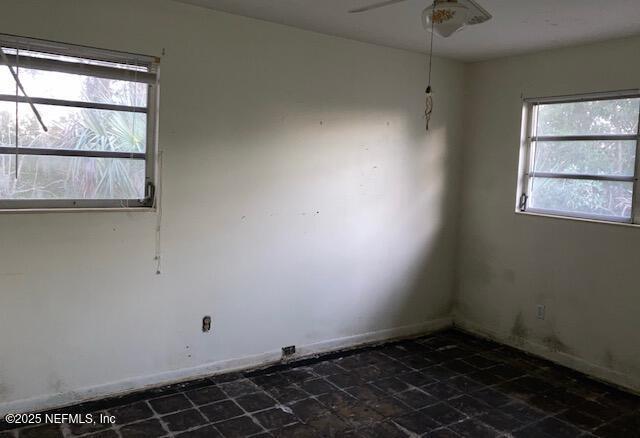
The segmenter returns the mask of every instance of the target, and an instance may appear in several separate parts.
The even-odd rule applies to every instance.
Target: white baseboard
[[[53,394],[9,402],[0,404],[0,418],[9,413],[21,413],[48,410],[106,397],[117,396],[132,392],[212,375],[255,368],[277,363],[281,361],[281,351],[277,350],[249,356],[206,364],[195,367],[170,371],[152,375],[138,377],[57,394]],[[297,351],[291,360],[300,359],[334,351],[342,350],[399,338],[405,338],[429,333],[444,329],[452,326],[452,317],[446,317],[417,324],[365,333],[296,347]]]
[[[446,317],[428,321],[422,323],[377,331],[320,342],[296,348],[300,357],[306,357],[328,352],[338,351],[355,347],[403,338],[426,334],[452,327],[454,322],[451,317]]]
[[[501,344],[507,345],[517,349],[546,359],[557,364],[567,367],[602,381],[622,388],[629,391],[640,394],[640,379],[636,376],[628,375],[615,370],[591,363],[581,358],[564,352],[553,351],[543,344],[534,341],[523,339],[515,339],[507,334],[483,327],[472,322],[456,316],[454,322],[454,326],[462,330],[481,337],[495,341]]]

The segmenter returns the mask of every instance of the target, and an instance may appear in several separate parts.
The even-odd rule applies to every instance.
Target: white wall
[[[638,281],[640,228],[518,215],[514,214],[522,106],[521,96],[532,97],[640,88],[640,37],[474,64],[467,67],[467,78],[465,156],[463,173],[464,189],[455,321],[459,325],[512,344],[640,392],[640,343],[638,339],[640,300]],[[546,305],[546,320],[536,320],[536,304]]]
[[[450,323],[455,248],[457,183],[462,109],[463,65],[438,59],[435,68],[436,107],[431,134],[425,136],[422,118],[426,63],[422,55],[349,41],[161,0],[66,0],[62,1],[2,0],[1,32],[154,55],[163,53],[159,148],[164,151],[164,213],[162,235],[162,275],[154,275],[155,213],[0,214],[0,411],[42,408],[231,367],[246,366],[277,358],[281,346],[296,344],[309,352],[425,330]],[[213,315],[213,333],[200,332],[202,316]],[[599,227],[600,232],[627,234]]]

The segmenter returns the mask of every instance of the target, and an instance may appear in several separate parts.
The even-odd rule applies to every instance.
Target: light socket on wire
[[[202,322],[202,331],[205,332],[209,332],[211,329],[211,324],[212,320],[210,316],[204,316]]]

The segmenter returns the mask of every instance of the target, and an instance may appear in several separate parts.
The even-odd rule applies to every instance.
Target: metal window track
[[[640,139],[639,134],[633,134],[631,135],[593,135],[555,136],[532,136],[528,139],[533,142],[551,142],[574,141],[636,141]]]
[[[532,172],[528,173],[529,177],[545,178],[566,179],[588,180],[605,181],[628,182],[633,182],[637,179],[632,176],[601,175],[585,174],[552,173],[548,172]]]
[[[23,68],[66,73],[80,75],[104,78],[105,79],[118,80],[130,82],[137,82],[149,84],[154,84],[157,80],[156,74],[152,72],[141,72],[112,67],[57,60],[45,58],[40,58],[29,56],[21,56],[17,57],[8,53],[6,56],[11,66],[18,65]]]
[[[640,89],[629,89],[627,90],[623,90],[591,93],[572,95],[567,95],[544,97],[539,97],[523,98],[524,102],[534,105],[552,104],[573,103],[609,100],[628,99],[632,99],[640,97]]]
[[[27,103],[30,101],[36,104],[83,108],[92,109],[108,110],[126,112],[145,113],[149,112],[146,107],[131,106],[123,105],[99,103],[89,102],[75,101],[47,98],[29,97],[12,95],[0,94],[0,101]]]
[[[107,151],[84,150],[62,149],[15,147],[0,146],[0,154],[17,155],[59,156],[74,157],[110,158],[146,160],[146,153],[138,153]]]
[[[576,218],[587,219],[597,221],[601,221],[634,224],[632,218],[628,217],[606,215],[592,214],[580,212],[548,209],[540,208],[528,208],[525,213],[530,213],[560,217],[569,218]]]

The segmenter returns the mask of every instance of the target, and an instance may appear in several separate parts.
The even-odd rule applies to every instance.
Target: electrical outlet
[[[282,347],[282,353],[283,357],[291,356],[291,355],[295,354],[296,350],[296,349],[295,345],[290,346]]]
[[[541,320],[544,320],[545,318],[546,309],[545,305],[537,305],[537,318]]]

